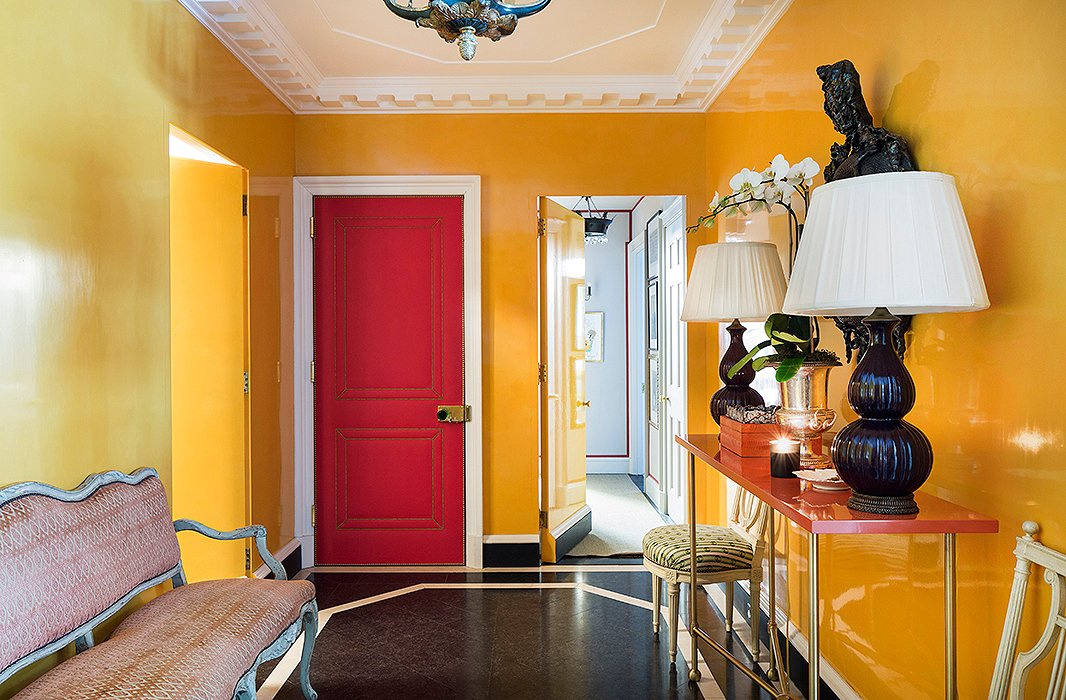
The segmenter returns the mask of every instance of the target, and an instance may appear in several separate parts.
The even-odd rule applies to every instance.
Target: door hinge
[[[538,217],[537,224],[538,237],[546,235],[547,230],[547,223],[545,219]]]
[[[246,571],[251,571],[251,552],[250,548],[246,547],[245,550],[245,567]]]
[[[248,216],[248,194],[242,194],[242,216]]]
[[[243,393],[249,394],[250,388],[250,379],[249,374],[247,371],[243,373]]]
[[[315,219],[312,215],[310,218],[310,232],[309,234],[311,239],[315,239]]]
[[[543,511],[539,511],[539,527],[542,529],[548,529],[548,512],[541,510]]]
[[[317,523],[316,512],[316,505],[312,503],[311,508],[311,525],[313,529]]]
[[[310,382],[313,383],[315,382],[315,362],[311,360],[310,367]]]
[[[538,383],[546,383],[548,379],[548,369],[547,365],[542,363],[538,363]]]

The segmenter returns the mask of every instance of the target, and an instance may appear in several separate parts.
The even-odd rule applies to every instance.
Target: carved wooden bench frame
[[[261,664],[284,655],[303,632],[304,637],[300,669],[301,690],[307,700],[315,700],[317,696],[309,681],[310,662],[317,633],[318,619],[317,601],[313,598],[303,605],[298,619],[282,632],[274,642],[260,653],[253,664],[237,682],[232,700],[253,700],[256,696],[256,671]],[[77,654],[94,646],[93,629],[116,613],[137,595],[170,579],[175,589],[188,583],[180,558],[178,564],[169,570],[137,585],[107,608],[86,622],[50,643],[33,651],[0,670],[0,684],[22,669],[61,650],[73,642]],[[75,489],[68,491],[40,482],[21,482],[0,490],[0,507],[24,496],[39,495],[70,503],[85,500],[103,486],[116,483],[136,485],[159,474],[154,468],[141,468],[130,474],[114,471],[92,474]],[[259,524],[222,532],[190,519],[178,519],[173,522],[175,532],[193,531],[216,540],[236,540],[254,537],[259,554],[277,580],[287,580],[285,569],[269,552],[266,542],[266,528]]]

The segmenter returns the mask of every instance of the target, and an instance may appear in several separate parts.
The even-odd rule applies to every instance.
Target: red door
[[[437,422],[438,406],[463,404],[463,197],[314,197],[316,534],[316,563],[322,565],[392,564],[464,564],[464,424]]]

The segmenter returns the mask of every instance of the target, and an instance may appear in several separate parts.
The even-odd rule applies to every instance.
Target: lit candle
[[[794,478],[794,471],[800,468],[800,442],[787,438],[781,438],[770,441],[770,472],[772,477]]]

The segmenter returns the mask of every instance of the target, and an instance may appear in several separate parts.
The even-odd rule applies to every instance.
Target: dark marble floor
[[[688,667],[679,652],[677,667],[669,667],[666,625],[658,639],[651,634],[649,610],[585,590],[531,585],[578,582],[649,602],[651,597],[650,575],[644,571],[608,571],[602,565],[639,564],[639,559],[613,559],[593,564],[575,561],[588,569],[576,572],[502,571],[467,573],[311,573],[321,610],[424,583],[458,587],[432,587],[333,614],[318,636],[312,667],[312,683],[322,699],[505,698],[558,699],[701,698],[699,691],[687,681]],[[769,698],[713,654],[704,652],[713,675],[728,699]],[[723,643],[733,644],[708,602],[701,604],[701,618]],[[302,698],[294,673],[276,697],[285,700]],[[460,588],[464,584],[508,585],[504,588]],[[267,677],[274,663],[260,669],[260,684]]]

